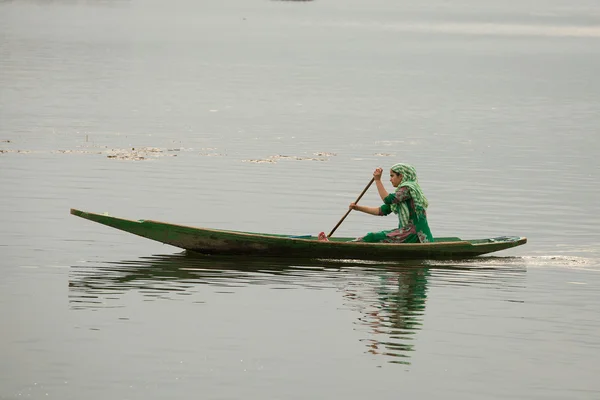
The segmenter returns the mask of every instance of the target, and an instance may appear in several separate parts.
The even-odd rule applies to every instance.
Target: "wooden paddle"
[[[327,236],[328,238],[332,236],[332,235],[335,231],[341,224],[348,215],[348,214],[353,210],[349,208],[347,212],[345,214],[333,229]],[[374,181],[373,177],[368,184],[364,189],[355,202],[356,203],[360,202],[359,201],[367,191]]]

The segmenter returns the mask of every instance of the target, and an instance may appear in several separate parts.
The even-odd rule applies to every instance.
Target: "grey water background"
[[[0,6],[0,398],[80,399],[239,398],[426,398],[501,399],[595,399],[600,397],[600,294],[600,207],[598,203],[600,100],[600,7],[596,1],[436,1],[407,2],[340,0],[304,2],[248,1],[1,1]],[[429,219],[434,235],[473,238],[506,235],[528,236],[528,245],[474,260],[383,263],[281,260],[189,256],[176,249],[69,216],[70,207],[135,219],[153,219],[195,226],[275,233],[310,234],[331,230],[371,178],[372,169],[401,161],[414,164],[430,202]],[[395,225],[394,221],[352,212],[335,235],[354,236]],[[377,192],[372,188],[360,202],[378,206]]]

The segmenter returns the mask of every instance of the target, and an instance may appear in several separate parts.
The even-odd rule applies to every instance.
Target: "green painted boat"
[[[200,228],[173,224],[150,220],[129,220],[102,214],[98,214],[71,209],[71,214],[92,221],[140,236],[187,250],[207,254],[245,255],[262,256],[310,258],[380,260],[419,259],[448,259],[469,258],[502,250],[525,244],[528,240],[524,237],[505,236],[485,239],[463,240],[457,237],[441,237],[430,243],[403,243],[399,244],[383,243],[369,243],[353,242],[353,238],[330,238],[330,241],[318,241],[316,236],[300,236],[257,233]]]

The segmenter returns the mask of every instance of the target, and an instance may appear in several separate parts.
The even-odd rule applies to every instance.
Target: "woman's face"
[[[402,181],[402,175],[400,174],[398,174],[392,170],[390,170],[390,181],[393,186],[394,187],[398,187]]]

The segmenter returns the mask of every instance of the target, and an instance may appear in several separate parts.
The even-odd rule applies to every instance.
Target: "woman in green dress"
[[[397,229],[378,232],[371,232],[355,241],[374,243],[422,243],[433,242],[433,237],[427,221],[426,210],[428,206],[428,202],[417,180],[415,168],[409,164],[398,163],[390,168],[390,181],[397,191],[388,194],[381,181],[383,170],[377,167],[373,175],[379,194],[384,204],[379,207],[360,206],[354,203],[349,204],[351,209],[374,215],[384,216],[393,213],[398,215],[399,224]]]

